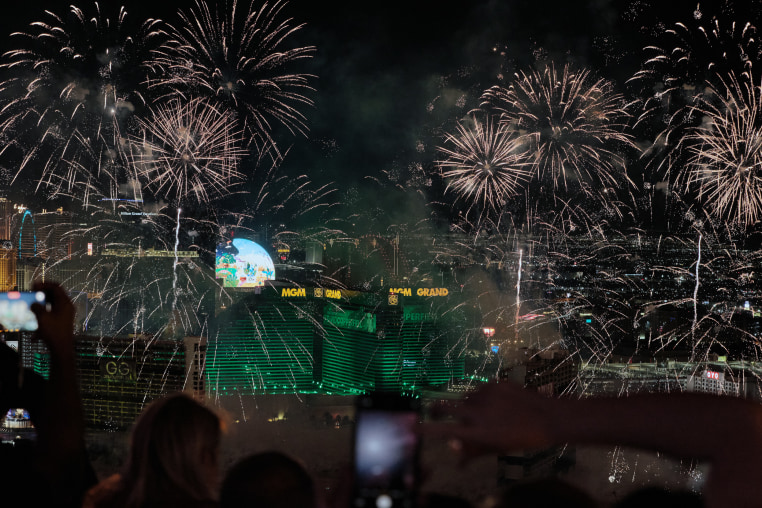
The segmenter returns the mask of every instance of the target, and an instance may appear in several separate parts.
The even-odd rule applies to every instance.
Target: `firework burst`
[[[634,146],[631,137],[624,132],[629,115],[625,109],[622,96],[614,92],[612,84],[604,79],[594,80],[589,71],[571,71],[567,65],[560,74],[553,66],[547,66],[544,71],[518,74],[513,84],[507,88],[496,86],[486,91],[483,96],[483,107],[500,114],[500,123],[504,127],[518,132],[527,152],[532,154],[532,169],[538,179],[551,178],[553,189],[574,187],[586,189],[590,186],[617,186],[627,179],[624,169],[624,158],[617,150]]]
[[[470,206],[477,205],[483,210],[499,211],[504,205],[507,199],[517,194],[529,179],[529,163],[525,157],[518,138],[504,127],[495,125],[490,118],[484,122],[472,117],[472,126],[467,126],[460,122],[457,127],[457,134],[447,134],[445,140],[451,147],[440,147],[439,150],[446,158],[438,163],[445,179],[449,179],[445,192],[451,188],[460,198],[468,201]]]
[[[684,22],[676,22],[672,28],[664,30],[653,44],[644,48],[645,59],[641,67],[629,81],[635,86],[640,110],[636,124],[645,134],[653,139],[652,147],[643,154],[659,175],[684,162],[680,150],[676,149],[687,132],[701,121],[700,115],[695,115],[694,107],[700,103],[709,83],[719,84],[732,74],[753,82],[758,79],[756,69],[752,66],[762,53],[755,26],[748,22],[739,22],[716,17],[703,16],[699,8]]]
[[[694,189],[700,202],[705,203],[712,215],[719,219],[745,227],[749,227],[758,221],[762,215],[762,115],[762,97],[760,87],[732,78],[720,88],[714,87],[695,109],[698,116],[703,119],[702,124],[691,131],[683,141],[689,155],[683,176],[687,189]]]
[[[305,117],[297,107],[312,104],[312,100],[304,93],[311,91],[308,74],[292,73],[288,70],[294,62],[311,57],[315,49],[311,46],[291,48],[287,47],[290,39],[303,25],[291,26],[291,19],[279,19],[286,2],[265,3],[257,10],[252,0],[245,6],[234,0],[230,4],[223,2],[224,11],[211,9],[206,3],[197,1],[194,9],[180,12],[181,24],[168,30],[172,40],[155,53],[154,64],[166,72],[151,84],[173,95],[194,95],[210,97],[227,105],[239,113],[251,138],[270,144],[273,120],[284,126],[292,133],[304,133],[306,129]]]
[[[151,47],[160,43],[161,35],[157,20],[147,20],[134,33],[126,21],[127,13],[122,7],[114,17],[108,17],[96,2],[94,14],[88,14],[74,5],[63,17],[46,10],[46,20],[31,24],[29,31],[11,34],[20,47],[4,54],[0,67],[5,77],[0,86],[0,133],[12,141],[3,148],[2,153],[20,162],[17,177],[23,172],[26,180],[36,180],[51,196],[66,195],[89,198],[95,194],[113,197],[118,193],[119,181],[124,179],[122,161],[119,154],[121,134],[127,121],[137,109],[145,104],[140,84],[148,71],[142,64]],[[29,173],[41,169],[41,173],[33,178]]]
[[[665,30],[659,45],[652,45],[643,49],[648,55],[641,69],[633,76],[632,80],[643,80],[662,83],[658,91],[661,95],[668,94],[685,86],[699,87],[707,80],[719,74],[724,75],[731,72],[739,74],[745,73],[750,78],[753,70],[753,62],[757,60],[762,50],[757,39],[756,27],[749,22],[721,21],[715,17],[708,21],[695,17],[690,21],[675,23],[672,29]]]
[[[193,197],[200,204],[231,193],[236,184],[240,183],[243,175],[237,170],[238,164],[247,152],[242,148],[244,140],[241,132],[237,127],[233,113],[213,106],[200,98],[185,102],[173,100],[155,109],[149,120],[139,120],[141,135],[132,137],[130,154],[136,173],[146,182],[146,186],[157,196],[171,199],[179,202]]]

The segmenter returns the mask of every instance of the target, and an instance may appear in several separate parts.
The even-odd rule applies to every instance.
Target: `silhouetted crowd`
[[[395,508],[387,499],[372,506],[352,500],[351,475],[341,480],[331,499],[326,498],[301,460],[276,451],[248,455],[221,475],[219,463],[220,446],[224,424],[216,412],[181,392],[150,402],[132,428],[127,462],[120,473],[98,480],[85,449],[83,410],[77,387],[74,345],[74,307],[63,288],[54,283],[35,284],[34,290],[46,293],[48,305],[32,304],[38,323],[37,338],[46,344],[50,353],[50,372],[48,380],[21,366],[16,352],[0,342],[0,415],[15,407],[27,408],[38,434],[34,443],[0,447],[1,506],[50,506],[100,508],[194,507],[333,508]],[[634,492],[615,504],[614,508],[657,507],[762,507],[762,488],[755,475],[762,457],[762,405],[735,398],[686,393],[666,395],[655,394],[616,398],[549,398],[510,383],[486,384],[457,405],[450,405],[434,418],[416,426],[418,434],[427,439],[442,439],[466,459],[481,454],[547,447],[563,443],[631,446],[704,461],[711,466],[702,493],[672,492],[662,487],[649,487]],[[592,496],[556,477],[514,482],[488,505],[493,508],[598,507],[604,506]],[[422,508],[472,507],[467,500],[431,492],[420,492],[413,504]]]

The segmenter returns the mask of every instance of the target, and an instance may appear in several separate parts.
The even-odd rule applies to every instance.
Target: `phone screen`
[[[5,331],[32,331],[36,330],[38,326],[36,317],[30,308],[32,303],[45,303],[45,294],[42,292],[25,292],[11,291],[13,292],[0,293],[0,324]]]
[[[414,506],[418,477],[419,438],[414,429],[419,419],[418,410],[409,399],[400,398],[390,404],[390,398],[386,397],[382,404],[372,397],[366,397],[358,404],[355,427],[354,458],[354,506],[358,508],[388,508]]]

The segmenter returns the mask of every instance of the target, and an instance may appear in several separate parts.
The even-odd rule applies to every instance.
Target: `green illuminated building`
[[[206,385],[208,390],[217,395],[308,392],[314,391],[315,361],[316,315],[319,311],[317,303],[302,299],[288,299],[270,295],[249,294],[229,310],[218,316],[218,332],[210,338],[206,361]]]
[[[411,295],[391,298],[387,293],[366,293],[318,288],[266,287],[259,293],[242,293],[237,303],[217,316],[218,329],[210,335],[205,375],[207,391],[211,396],[240,394],[309,392],[349,395],[375,390],[414,392],[424,388],[440,387],[463,376],[463,357],[455,346],[459,338],[442,321],[440,307],[447,304],[445,298]]]
[[[384,342],[379,336],[377,326],[377,316],[363,305],[339,304],[329,304],[324,308],[323,319],[323,363],[321,389],[340,394],[354,394],[363,393],[374,389],[378,374],[377,370],[379,362],[383,363],[387,353]]]

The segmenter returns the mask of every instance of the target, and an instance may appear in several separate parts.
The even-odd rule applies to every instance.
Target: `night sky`
[[[288,3],[284,12],[306,26],[292,40],[296,44],[317,46],[314,58],[303,62],[300,71],[314,74],[314,107],[303,109],[310,126],[309,136],[280,136],[282,146],[291,146],[283,170],[309,174],[317,182],[340,181],[342,186],[363,186],[366,177],[419,162],[425,171],[434,170],[435,146],[443,133],[478,104],[479,94],[491,85],[509,83],[514,72],[539,67],[550,61],[592,68],[598,75],[614,80],[621,92],[627,93],[626,81],[643,61],[642,48],[676,20],[688,20],[697,8],[696,1],[672,1],[667,9],[662,1],[583,0],[539,2],[535,0],[395,1],[369,4],[345,0],[326,2],[295,0]],[[44,8],[60,13],[67,11],[70,1],[15,2],[0,20],[0,35],[24,29],[29,22],[40,19]],[[177,0],[166,2],[124,2],[131,20],[155,17],[174,23],[178,6],[189,6],[192,2]],[[732,1],[701,2],[700,8],[704,16],[733,14],[738,19],[757,19],[762,2]],[[93,8],[90,2],[76,4],[87,11]],[[2,36],[3,48],[10,48],[8,36]]]

